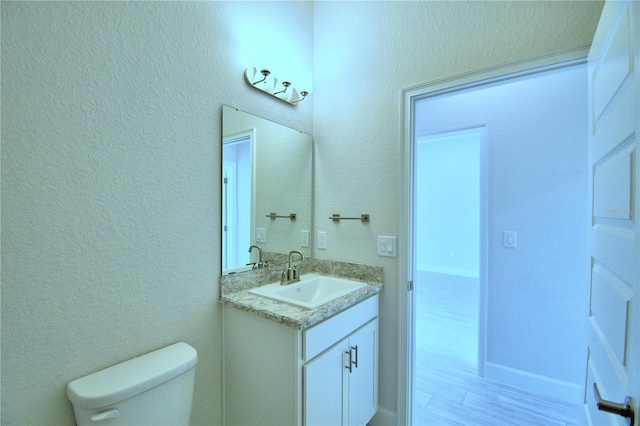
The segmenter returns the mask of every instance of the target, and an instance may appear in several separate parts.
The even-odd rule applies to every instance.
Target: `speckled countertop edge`
[[[306,329],[382,291],[382,267],[314,259],[297,262],[301,274],[314,273],[336,276],[365,282],[369,285],[363,288],[316,309],[310,310],[249,293],[249,289],[279,280],[279,271],[255,270],[248,273],[236,274],[221,277],[221,290],[220,303],[228,305],[238,309],[254,313],[261,317],[302,330]]]

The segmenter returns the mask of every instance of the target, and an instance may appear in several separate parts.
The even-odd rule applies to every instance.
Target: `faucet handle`
[[[295,280],[299,279],[299,272],[296,266],[293,266],[293,279]]]

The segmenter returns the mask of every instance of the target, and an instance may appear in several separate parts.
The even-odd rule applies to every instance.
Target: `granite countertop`
[[[257,270],[246,273],[223,276],[221,280],[221,291],[220,302],[245,311],[252,312],[262,317],[302,330],[306,329],[382,291],[382,267],[370,266],[323,260],[308,259],[297,264],[302,275],[310,273],[335,276],[368,283],[367,286],[313,310],[306,309],[250,293],[249,289],[278,281],[275,277],[282,271],[275,271]]]

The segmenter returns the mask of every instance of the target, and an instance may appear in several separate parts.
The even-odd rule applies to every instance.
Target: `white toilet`
[[[188,425],[191,411],[197,354],[194,348],[185,343],[177,343],[167,347],[154,351],[70,382],[67,387],[67,396],[73,404],[76,421],[79,426],[92,425]]]

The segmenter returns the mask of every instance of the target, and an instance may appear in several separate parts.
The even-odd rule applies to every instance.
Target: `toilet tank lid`
[[[104,407],[124,400],[150,389],[192,369],[197,364],[197,353],[195,349],[186,343],[180,342],[137,357],[70,382],[67,387],[67,396],[76,407],[87,409]]]

